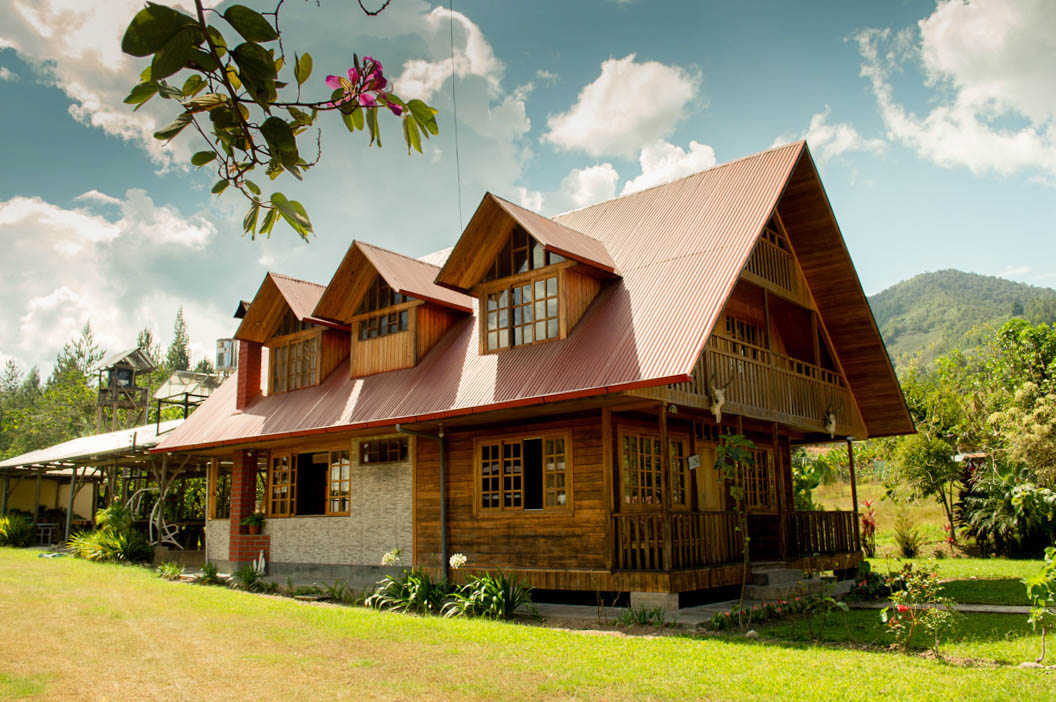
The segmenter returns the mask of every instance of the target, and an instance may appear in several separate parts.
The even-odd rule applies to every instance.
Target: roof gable
[[[435,265],[359,241],[353,241],[337,270],[313,309],[313,316],[347,322],[354,315],[375,274],[379,275],[393,291],[403,295],[464,312],[472,312],[472,299],[461,293],[441,287],[434,282],[439,268]]]
[[[617,274],[617,268],[604,243],[560,223],[509,202],[490,193],[486,193],[466,228],[448,257],[436,280],[437,284],[454,289],[468,290],[480,282],[501,250],[517,223],[547,250],[609,275]]]
[[[322,285],[300,280],[276,273],[269,272],[266,276],[244,316],[234,337],[242,340],[263,343],[269,339],[287,309],[291,311],[299,321],[317,321],[312,318],[312,311],[324,289]]]

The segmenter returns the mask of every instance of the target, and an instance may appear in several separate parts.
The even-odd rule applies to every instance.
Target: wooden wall
[[[602,284],[601,280],[566,269],[563,273],[564,287],[563,295],[565,308],[565,334],[571,331],[581,318],[592,301],[600,291]]]
[[[357,378],[389,371],[414,367],[415,360],[414,355],[415,351],[413,322],[408,321],[408,330],[396,333],[364,340],[360,340],[358,334],[358,324],[354,322],[351,338],[350,369],[351,376]],[[415,318],[412,312],[411,319]]]
[[[350,333],[338,330],[327,329],[322,334],[320,355],[320,382],[326,378],[350,355]]]
[[[606,568],[608,550],[602,464],[602,430],[600,412],[588,416],[546,423],[508,427],[527,438],[544,431],[567,429],[572,435],[572,512],[512,511],[475,516],[474,503],[476,498],[474,440],[479,436],[493,435],[507,430],[448,432],[446,439],[448,448],[447,483],[448,517],[448,553],[465,553],[471,568],[507,568],[584,570]],[[439,567],[439,441],[417,441],[415,461],[415,564],[422,566]]]
[[[448,309],[430,304],[426,304],[416,308],[412,315],[417,317],[413,323],[416,333],[416,362],[420,361],[457,319],[464,314]]]

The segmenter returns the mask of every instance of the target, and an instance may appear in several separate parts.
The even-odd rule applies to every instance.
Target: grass
[[[555,630],[529,625],[407,616],[356,608],[304,603],[228,590],[162,581],[149,570],[64,559],[37,559],[35,552],[0,549],[0,682],[0,699],[23,697],[38,699],[318,699],[605,699],[840,700],[1052,699],[1056,694],[1056,678],[1047,671],[953,666],[921,657],[805,645],[802,641],[751,641],[722,636],[641,638]],[[957,644],[964,657],[1015,661],[1034,658],[1033,638],[1010,619],[995,623],[989,634],[973,624],[974,639]]]
[[[929,557],[937,550],[944,550],[946,535],[943,526],[946,520],[942,507],[933,499],[909,499],[899,504],[885,498],[886,489],[881,482],[861,482],[856,486],[859,505],[866,500],[872,500],[877,516],[877,545],[878,555],[894,556],[898,554],[894,538],[894,523],[899,512],[904,512],[918,528],[926,543],[922,554]],[[851,510],[852,506],[850,487],[849,482],[820,485],[813,493],[814,504],[828,510]]]
[[[941,578],[946,581],[945,593],[959,603],[1005,605],[1029,605],[1022,579],[1038,572],[1043,564],[1041,560],[986,558],[947,558],[931,560]],[[897,571],[905,561],[892,558],[870,559],[872,568],[880,572]],[[922,559],[914,559],[918,564]]]

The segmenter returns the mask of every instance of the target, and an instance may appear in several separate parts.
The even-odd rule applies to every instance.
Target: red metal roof
[[[416,367],[352,380],[343,365],[318,387],[258,399],[242,411],[234,410],[235,382],[228,381],[158,448],[166,451],[291,436],[424,420],[689,380],[693,367],[793,169],[806,150],[804,141],[742,159],[663,185],[556,217],[555,222],[601,243],[622,277],[608,282],[566,339],[483,355],[479,352],[477,315],[458,321]]]
[[[473,311],[473,298],[464,294],[438,285],[434,282],[440,270],[438,266],[357,240],[354,245],[359,247],[363,254],[392,289],[401,294],[468,312]]]
[[[611,273],[615,272],[616,266],[604,243],[598,240],[543,216],[507,201],[502,198],[488,194],[501,207],[520,223],[545,249]]]
[[[279,273],[269,272],[267,276],[270,276],[297,319],[301,321],[312,316],[312,313],[326,286],[290,277]]]

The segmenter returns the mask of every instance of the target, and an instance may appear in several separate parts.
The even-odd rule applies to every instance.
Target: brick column
[[[262,362],[262,347],[260,343],[242,340],[239,343],[239,362],[237,372],[237,386],[236,409],[242,409],[262,394],[261,370]]]
[[[270,536],[265,534],[249,535],[247,527],[241,525],[241,520],[255,511],[256,491],[257,454],[253,451],[240,449],[234,452],[232,472],[230,522],[229,559],[236,567],[254,561],[263,549],[266,560],[270,563]]]

